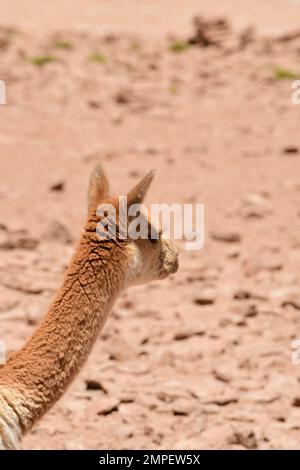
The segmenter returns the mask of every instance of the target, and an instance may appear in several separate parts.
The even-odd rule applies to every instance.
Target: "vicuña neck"
[[[122,248],[114,247],[114,251],[108,242],[103,246],[91,239],[88,232],[84,233],[64,279],[63,285],[55,297],[46,316],[32,337],[19,352],[13,354],[8,362],[0,371],[0,409],[1,407],[1,396],[16,413],[23,432],[29,429],[35,421],[43,415],[47,410],[62,394],[86,359],[100,330],[124,284],[125,260],[121,252]]]

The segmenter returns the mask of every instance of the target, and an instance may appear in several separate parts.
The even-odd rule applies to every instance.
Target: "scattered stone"
[[[298,396],[294,398],[292,402],[292,406],[296,407],[300,407],[300,396]]]
[[[225,383],[229,383],[232,379],[228,374],[218,369],[213,369],[212,374],[213,372],[214,377],[218,380]]]
[[[257,443],[257,439],[255,434],[254,431],[248,430],[245,430],[241,431],[235,431],[228,439],[228,443],[234,445],[241,445],[248,449],[256,449],[258,445]]]
[[[294,155],[299,154],[299,148],[296,146],[287,146],[282,149],[282,152],[287,155]]]
[[[218,18],[208,19],[200,16],[196,16],[193,21],[194,29],[194,34],[189,39],[187,44],[193,45],[197,45],[201,47],[213,47],[224,50],[226,53],[244,49],[255,40],[255,31],[253,27],[248,27],[240,33],[235,33],[232,29],[230,24],[226,18]]]
[[[126,391],[122,392],[122,391],[117,395],[119,395],[120,403],[124,404],[133,403],[135,402],[136,395],[136,391]]]
[[[134,347],[129,344],[126,339],[119,334],[117,339],[116,337],[110,338],[109,350],[110,358],[110,359],[120,361],[124,361],[132,359],[136,357],[137,353],[137,352],[134,348]]]
[[[240,252],[236,250],[230,250],[226,255],[228,259],[236,259],[240,256]]]
[[[286,417],[280,414],[279,414],[275,416],[274,415],[274,419],[279,422],[283,423],[286,422]]]
[[[245,317],[250,318],[257,316],[258,312],[257,306],[254,304],[250,304],[252,305],[247,306],[245,311],[244,314]]]
[[[59,181],[57,182],[52,184],[49,189],[51,190],[49,191],[59,192],[63,191],[65,188],[65,183],[63,181]]]
[[[119,408],[119,400],[112,398],[105,398],[100,401],[100,402],[96,409],[98,415],[108,415],[114,412],[117,412]]]
[[[206,403],[208,404],[212,404],[220,406],[226,406],[230,404],[237,403],[238,403],[239,400],[238,397],[234,396],[226,396],[222,397],[207,401]]]
[[[214,290],[210,289],[205,289],[203,290],[202,290],[200,295],[193,300],[194,304],[202,306],[211,305],[212,305],[215,303],[216,299],[216,293]]]
[[[300,303],[295,301],[286,301],[282,302],[281,306],[284,308],[289,307],[291,307],[297,310],[300,310]]]
[[[252,260],[253,259],[245,260],[243,263],[243,268],[245,273],[247,277],[254,277],[258,273],[262,271],[267,271],[274,272],[279,271],[283,269],[283,264],[281,260],[277,257],[272,256],[272,257],[265,258]]]
[[[274,259],[270,259],[265,261],[264,261],[261,266],[261,269],[264,270],[273,272],[282,270],[283,269],[283,265],[281,262]]]
[[[250,299],[263,300],[263,301],[268,300],[268,297],[264,295],[256,293],[243,289],[239,289],[234,293],[233,298],[235,300],[246,300]]]
[[[220,242],[229,243],[237,243],[241,241],[241,236],[239,233],[233,232],[212,232],[211,234],[211,238],[216,241]]]
[[[192,37],[188,41],[189,44],[194,45],[198,45],[202,47],[208,47],[212,46],[217,47],[223,47],[225,41],[231,33],[231,29],[228,21],[226,18],[208,19],[201,16],[198,16],[193,19],[194,33]]]
[[[247,325],[247,323],[243,317],[238,315],[238,316],[235,317],[233,323],[237,326],[242,327],[246,327]]]
[[[247,300],[251,298],[251,293],[249,291],[243,290],[242,289],[237,291],[236,292],[233,296],[233,299],[236,300]]]
[[[119,90],[114,97],[114,100],[117,104],[122,105],[126,105],[133,101],[133,94],[131,89],[128,88],[124,89],[126,88]]]
[[[174,339],[176,341],[181,341],[189,338],[193,336],[201,336],[205,335],[205,330],[200,330],[202,329],[196,330],[190,329],[189,330],[188,328],[184,330],[184,329],[176,333],[175,332]]]
[[[172,406],[172,411],[175,416],[187,416],[191,414],[196,411],[197,408],[194,403],[190,400],[177,400]]]
[[[86,386],[86,390],[93,391],[102,391],[106,394],[107,394],[107,390],[99,381],[92,379],[86,379],[85,382]]]
[[[191,391],[186,389],[183,385],[179,380],[168,380],[160,384],[161,385],[161,389],[157,391],[157,397],[162,401],[169,403],[173,402],[178,399],[185,399],[189,398],[190,400],[191,392]],[[195,394],[192,395],[195,396]]]
[[[268,389],[265,389],[261,391],[248,392],[250,393],[245,394],[244,398],[252,402],[259,404],[270,404],[275,402],[279,400],[280,396],[276,391]]]

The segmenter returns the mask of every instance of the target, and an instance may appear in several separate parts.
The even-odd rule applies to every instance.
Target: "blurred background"
[[[291,364],[292,342],[299,338],[300,194],[300,105],[292,104],[292,82],[300,78],[300,1],[284,0],[250,1],[238,0],[158,0],[133,2],[128,0],[54,0],[47,2],[0,0],[0,79],[6,82],[8,104],[0,106],[0,328],[9,353],[20,348],[45,313],[50,300],[59,285],[86,217],[86,195],[89,173],[100,158],[116,191],[123,193],[152,167],[158,171],[147,202],[203,203],[205,207],[205,245],[201,252],[185,252],[181,241],[180,271],[169,279],[129,290],[118,302],[83,371],[60,401],[24,441],[24,448],[36,449],[151,448],[239,448],[300,448],[300,365]]]

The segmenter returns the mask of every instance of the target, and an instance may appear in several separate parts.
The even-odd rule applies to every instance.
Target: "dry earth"
[[[123,192],[150,168],[155,167],[159,171],[148,202],[201,202],[205,204],[205,248],[200,252],[181,252],[180,272],[165,281],[130,290],[120,299],[85,368],[64,397],[24,441],[24,449],[141,448],[300,448],[300,366],[291,364],[291,342],[300,337],[299,269],[300,265],[300,153],[299,130],[300,105],[291,104],[291,81],[300,75],[300,30],[296,28],[300,10],[298,2],[250,2],[225,2],[211,1],[206,9],[204,1],[176,2],[170,14],[167,1],[145,2],[103,2],[103,10],[92,0],[85,9],[80,1],[52,1],[48,9],[29,0],[21,4],[1,2],[0,55],[0,78],[7,83],[8,105],[0,107],[0,338],[6,342],[9,353],[19,348],[38,323],[61,279],[84,220],[87,178],[97,159],[102,159],[116,190]],[[196,24],[192,21],[197,15],[205,19]]]

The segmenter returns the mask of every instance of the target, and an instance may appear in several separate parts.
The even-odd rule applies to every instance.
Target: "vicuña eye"
[[[160,239],[162,234],[161,231],[152,233],[150,230],[149,237],[149,241],[150,239],[151,244],[157,244]]]

